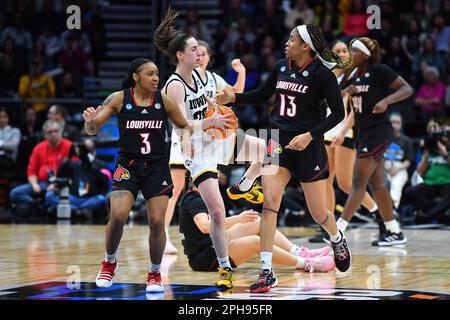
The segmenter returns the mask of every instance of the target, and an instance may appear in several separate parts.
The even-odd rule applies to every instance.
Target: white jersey
[[[206,81],[205,83],[202,79],[202,83],[205,87],[206,92],[208,97],[212,99],[214,99],[217,93],[222,92],[227,84],[225,80],[219,75],[213,72],[206,70]]]
[[[351,105],[350,104],[350,96],[346,94],[343,98],[344,109],[345,115],[343,120],[334,127],[328,131],[324,134],[324,139],[331,142],[333,138],[339,134],[344,126],[344,123],[348,116],[350,112]],[[354,131],[351,127],[345,134],[345,137],[350,139],[354,138]],[[344,75],[343,73],[342,75],[337,78],[338,83],[340,84],[343,79]],[[330,115],[331,111],[328,107],[327,110],[327,116]],[[351,78],[353,74],[356,73],[356,68],[350,75]]]
[[[173,167],[177,167],[183,165],[191,171],[191,175],[194,180],[203,173],[208,171],[217,172],[217,164],[227,164],[231,159],[232,153],[234,150],[235,134],[223,140],[213,140],[210,135],[202,130],[194,132],[191,140],[194,147],[194,155],[192,159],[188,159],[182,154],[180,146],[180,140],[174,129],[172,132],[172,140],[169,164]],[[218,87],[225,87],[216,79],[221,79],[225,82],[222,78],[215,78],[215,75],[207,71],[207,77],[206,84],[203,82],[197,70],[194,70],[192,74],[195,86],[193,88],[183,80],[181,76],[175,73],[170,76],[166,83],[164,90],[167,94],[167,86],[173,81],[179,81],[184,84],[185,94],[185,104],[186,116],[188,120],[202,120],[208,107],[208,102],[205,96],[212,94],[207,91],[214,92],[210,98],[213,99],[216,94]]]

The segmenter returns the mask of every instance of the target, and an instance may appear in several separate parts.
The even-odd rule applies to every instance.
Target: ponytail
[[[179,14],[178,12],[174,11],[169,7],[167,14],[155,30],[154,35],[154,42],[157,48],[168,55],[170,62],[174,65],[176,65],[178,61],[177,60],[176,53],[179,51],[183,51],[186,46],[186,41],[193,36],[191,36],[176,30],[173,25],[175,21]]]
[[[129,87],[134,87],[136,83],[133,77],[133,73],[138,73],[139,71],[139,67],[144,64],[147,63],[154,63],[150,60],[145,58],[137,58],[130,63],[128,70],[127,76],[122,82],[122,89],[131,88]]]

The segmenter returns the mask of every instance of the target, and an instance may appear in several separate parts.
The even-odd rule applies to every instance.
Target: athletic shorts
[[[355,149],[356,141],[356,139],[352,138],[345,137],[343,143],[340,145],[343,147],[353,150]],[[324,143],[327,145],[331,145],[331,141],[329,140],[324,140]]]
[[[140,189],[146,200],[153,197],[165,195],[171,198],[173,186],[169,168],[166,157],[158,160],[146,161],[140,161],[120,156],[117,162],[113,176],[112,190],[126,190],[131,192],[134,196],[136,198]]]
[[[327,179],[329,175],[328,158],[323,139],[313,139],[307,147],[307,148],[301,151],[291,150],[285,148],[295,136],[299,135],[299,133],[293,133],[279,130],[279,135],[278,139],[272,135],[268,143],[267,152],[267,158],[270,162],[270,164],[279,166],[288,169],[291,173],[299,182],[304,183],[312,182]]]
[[[172,140],[170,158],[169,164],[171,169],[178,168],[185,168],[189,170],[195,186],[197,187],[202,182],[210,178],[218,179],[218,174],[217,165],[228,165],[231,161],[235,159],[244,141],[244,132],[239,128],[234,135],[222,140],[214,140],[207,152],[200,154],[199,150],[196,151],[201,155],[197,156],[192,159],[186,159],[182,154],[178,135],[172,132]]]
[[[359,128],[359,136],[357,142],[357,158],[365,158],[372,157],[377,161],[383,156],[385,151],[389,146],[393,138],[393,129],[390,123],[383,124],[367,128]]]
[[[188,262],[193,271],[206,271],[210,272],[213,271],[217,271],[218,267],[219,267],[216,254],[214,247],[211,246],[206,249],[193,257],[188,257]],[[233,260],[229,258],[232,268],[235,268],[236,266]]]

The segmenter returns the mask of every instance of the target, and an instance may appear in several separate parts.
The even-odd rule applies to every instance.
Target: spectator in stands
[[[43,34],[38,38],[38,41],[40,41],[44,42],[46,50],[46,55],[50,57],[53,63],[56,59],[56,54],[60,51],[61,47],[61,45],[60,41],[56,35],[55,35],[54,31],[50,25],[46,25],[43,30]]]
[[[96,160],[94,154],[89,152],[86,141],[72,145],[71,152],[58,169],[57,178],[70,178],[69,193],[69,200],[71,207],[76,210],[98,210],[105,207],[106,195],[109,190],[109,184],[108,177],[102,173],[102,163]],[[46,202],[51,208],[56,208],[59,202],[59,190],[53,190],[47,192],[45,196]],[[79,159],[75,159],[71,156],[75,156]]]
[[[401,43],[399,37],[395,36],[391,39],[389,46],[386,51],[386,53],[382,60],[382,62],[388,65],[395,70],[407,81],[409,80],[410,61],[401,47]]]
[[[351,8],[350,13],[345,16],[344,19],[343,29],[343,33],[346,37],[345,42],[351,38],[358,37],[366,36],[368,34],[367,21],[369,16],[366,12],[366,9],[362,1],[363,0],[353,0],[351,4]]]
[[[415,53],[418,52],[422,44],[426,37],[426,33],[422,32],[420,21],[416,18],[411,18],[408,22],[408,27],[405,33],[401,37],[401,43],[403,50],[411,63],[413,61]]]
[[[439,11],[441,16],[444,18],[445,24],[446,26],[450,25],[450,0],[441,0],[440,3],[440,7]]]
[[[341,36],[342,32],[343,24],[343,20],[342,16],[338,12],[335,6],[335,2],[331,0],[325,0],[323,6],[323,8],[320,14],[316,19],[316,23],[323,29],[325,24],[328,24],[330,30],[333,37],[332,39],[326,39],[330,42],[340,36]]]
[[[76,39],[77,43],[77,47],[83,51],[87,56],[89,56],[91,52],[91,42],[88,35],[84,30],[83,28],[79,30],[75,29],[76,30],[67,30],[63,32],[62,33],[60,37],[60,42],[62,46],[61,50],[62,49],[64,49],[71,45],[70,43],[70,39]]]
[[[238,21],[238,27],[230,31],[222,45],[221,50],[226,53],[231,51],[235,48],[236,44],[239,39],[243,38],[249,46],[251,52],[256,40],[256,35],[249,27],[246,19],[241,17]],[[232,59],[237,58],[234,57],[226,63],[228,66]]]
[[[65,120],[67,115],[67,111],[62,105],[55,104],[50,107],[48,114],[48,119],[59,123],[63,138],[67,139],[73,142],[81,140],[80,128],[67,123]]]
[[[240,20],[242,18],[246,19],[248,16],[248,14],[246,10],[246,5],[239,0],[232,0],[229,2],[220,2],[224,4],[225,4],[224,11],[223,20],[224,24],[228,29],[231,28],[236,27],[236,22]]]
[[[49,179],[57,174],[57,171],[62,162],[69,154],[72,142],[62,137],[59,123],[48,119],[43,126],[45,141],[40,143],[33,149],[27,171],[28,183],[14,188],[10,193],[10,201],[13,207],[20,205],[25,206],[40,202],[40,197],[44,196],[46,191],[50,191],[54,187],[49,183]]]
[[[83,50],[79,48],[79,44],[78,40],[74,34],[72,34],[66,37],[66,47],[60,51],[58,56],[58,60],[65,72],[71,73],[74,78],[77,88],[82,88],[82,81],[85,75],[94,75],[93,64],[89,57]]]
[[[62,78],[57,89],[57,97],[60,98],[66,98],[73,99],[81,96],[83,94],[82,93],[76,85],[75,86],[74,78],[71,73],[65,72],[62,76]]]
[[[422,83],[423,75],[424,70],[429,66],[433,66],[437,68],[440,74],[444,74],[444,61],[442,57],[437,52],[435,43],[432,37],[427,36],[422,43],[422,47],[419,51],[415,53],[412,64],[411,68],[413,79],[416,85]]]
[[[279,47],[282,41],[284,41],[285,28],[283,23],[279,23],[285,20],[285,13],[278,8],[275,0],[265,0],[262,5],[262,8],[259,9],[259,13],[257,14],[258,20],[256,27],[256,31],[259,39],[263,39],[264,37],[269,36],[273,37],[276,46]],[[269,26],[268,31],[266,26]]]
[[[27,183],[27,170],[31,154],[36,145],[43,139],[42,132],[38,127],[37,114],[34,108],[28,107],[24,113],[24,119],[21,123],[20,132],[21,130],[21,141],[19,145],[19,150],[18,154],[21,156],[17,158],[17,164],[16,162],[17,170],[16,172],[17,176],[17,182],[22,183]]]
[[[414,3],[413,10],[411,13],[407,14],[407,19],[417,19],[420,25],[421,30],[425,32],[429,32],[430,15],[431,15],[429,6],[428,5],[425,0],[416,0]]]
[[[47,53],[44,41],[38,39],[35,43],[31,53],[30,52],[29,58],[29,62],[33,61],[34,60],[39,60],[43,62],[43,71],[47,71],[53,68],[54,66],[53,60],[52,60],[51,56],[48,56]]]
[[[202,40],[207,42],[211,46],[213,46],[213,39],[209,30],[205,23],[199,19],[197,12],[193,8],[186,10],[186,16],[184,24],[182,27],[183,33],[191,35],[198,39],[202,39]]]
[[[450,44],[450,26],[446,26],[445,23],[443,16],[439,15],[437,15],[434,20],[434,30],[432,34],[431,35],[434,39],[436,43],[436,51],[444,58],[449,54],[450,50],[449,48]]]
[[[398,209],[401,200],[403,189],[408,179],[408,170],[411,165],[415,161],[415,157],[412,142],[410,138],[403,134],[402,129],[402,116],[398,113],[392,113],[390,119],[393,129],[394,137],[390,145],[384,154],[385,164],[384,166],[387,179],[389,183],[390,195],[394,205],[394,209]]]
[[[33,98],[55,98],[55,85],[52,77],[46,75],[42,73],[43,65],[42,60],[33,60],[30,65],[30,73],[21,77],[19,83],[19,94],[22,99]],[[33,107],[38,113],[43,111],[47,109],[49,104],[45,102],[33,102]]]
[[[3,46],[7,38],[13,38],[17,48],[17,49],[25,53],[31,50],[33,45],[32,40],[32,36],[25,28],[23,17],[19,14],[16,14],[14,17],[12,26],[8,27],[1,33],[0,40],[0,46]]]
[[[308,6],[306,0],[297,0],[295,3],[295,7],[287,12],[285,17],[284,24],[287,29],[290,30],[297,26],[297,22],[300,18],[304,25],[305,24],[310,24],[314,22],[315,15],[313,10]]]
[[[0,52],[0,94],[3,95],[12,96],[17,93],[17,89],[19,85],[19,78],[23,73],[23,69],[25,62],[21,55],[17,51],[15,47],[15,41],[11,38],[7,38],[5,41],[3,51]]]
[[[5,107],[0,107],[0,164],[1,172],[0,176],[3,178],[13,178],[14,168],[14,164],[17,157],[17,153],[20,140],[20,129],[9,126],[9,116],[7,111]]]
[[[449,127],[441,126],[432,119],[427,126],[427,130],[428,134],[423,142],[423,152],[421,160],[416,169],[417,173],[423,178],[423,182],[410,188],[405,191],[405,202],[412,204],[415,208],[417,213],[416,218],[421,219],[427,217],[449,222],[450,196],[450,142],[449,144],[450,131]]]
[[[415,100],[415,104],[420,106],[420,117],[422,122],[425,123],[431,118],[438,118],[445,117],[446,113],[446,108],[444,104],[445,93],[446,89],[444,84],[439,80],[439,70],[435,67],[427,67],[424,71],[424,77],[426,82],[420,87],[416,96]]]

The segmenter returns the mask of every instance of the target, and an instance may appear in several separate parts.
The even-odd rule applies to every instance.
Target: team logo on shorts
[[[283,149],[280,144],[275,141],[271,139],[270,139],[268,143],[267,150],[267,155],[271,157],[274,157],[282,152]]]
[[[129,180],[130,178],[130,174],[128,170],[124,168],[120,165],[119,164],[115,172],[114,173],[114,180],[118,181],[125,180]]]

